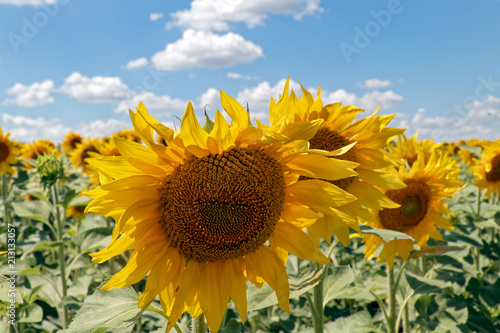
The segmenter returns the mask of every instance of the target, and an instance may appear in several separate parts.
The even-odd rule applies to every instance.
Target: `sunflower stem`
[[[64,317],[63,320],[63,328],[66,329],[68,325],[69,318],[68,309],[65,303],[65,299],[67,295],[66,267],[64,246],[65,245],[61,244],[58,249],[58,256],[61,275],[62,289],[62,304]],[[57,225],[58,237],[57,241],[61,242],[63,241],[64,231],[64,222],[61,216],[59,206],[58,196],[57,183],[51,186],[51,192],[53,199],[55,214]]]
[[[323,270],[318,283],[313,289],[313,299],[307,294],[310,305],[312,311],[314,328],[315,333],[323,333],[324,328],[323,325],[324,310],[323,301],[323,286],[326,274],[327,274],[327,264]],[[320,269],[320,267],[317,268]]]
[[[480,217],[481,198],[482,194],[481,188],[478,188],[477,199],[477,205],[476,210],[478,218]]]
[[[2,196],[4,207],[4,223],[9,230],[10,218],[8,211],[8,203],[7,199],[8,195],[8,180],[7,175],[3,174],[1,175],[2,181]],[[6,237],[6,248],[8,248],[9,240],[8,233],[7,231],[5,235]]]
[[[207,330],[207,326],[206,326],[204,314],[202,313],[200,316],[193,318],[192,324],[193,322],[192,331],[194,333],[205,333]]]
[[[396,292],[393,269],[388,266],[388,281],[389,303],[389,312],[387,317],[388,331],[390,333],[395,333],[396,331]]]

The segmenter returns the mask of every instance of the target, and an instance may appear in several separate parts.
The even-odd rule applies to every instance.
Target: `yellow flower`
[[[36,160],[39,156],[55,154],[57,157],[60,153],[56,148],[54,143],[49,140],[41,139],[28,144],[23,145],[23,151],[21,157],[25,159],[30,159]],[[35,165],[32,165],[26,160],[24,162],[26,169],[33,169]]]
[[[403,161],[403,165],[406,162],[410,168],[417,159],[419,151],[422,151],[424,154],[424,160],[427,161],[429,160],[431,150],[439,146],[435,145],[432,139],[428,140],[417,141],[417,133],[415,133],[413,137],[409,140],[405,135],[401,135],[396,142],[395,146],[388,145],[388,149],[396,156]]]
[[[145,307],[158,295],[164,311],[169,317],[168,332],[186,310],[194,317],[204,313],[209,327],[214,333],[218,330],[229,299],[233,300],[244,322],[247,310],[246,279],[259,287],[266,283],[275,290],[280,308],[289,312],[289,287],[285,264],[289,252],[304,259],[324,264],[330,262],[314,245],[311,239],[301,229],[314,221],[316,215],[307,205],[336,205],[350,202],[356,198],[325,182],[317,180],[297,181],[300,176],[334,180],[357,174],[352,169],[324,156],[326,152],[293,151],[294,142],[284,145],[264,136],[262,130],[251,126],[246,112],[238,102],[221,91],[221,104],[232,119],[233,126],[229,126],[221,113],[217,110],[213,129],[208,133],[199,124],[190,102],[182,119],[180,133],[176,133],[150,116],[142,103],[130,115],[136,131],[147,147],[128,140],[113,138],[122,156],[90,159],[90,163],[99,170],[102,186],[85,194],[94,199],[87,207],[87,212],[114,217],[116,224],[111,243],[107,248],[92,255],[94,262],[100,263],[129,249],[135,249],[126,266],[106,283],[103,289],[121,288],[136,283],[148,274],[145,290],[139,299],[138,307]],[[153,132],[165,139],[167,146],[156,144]],[[337,173],[329,172],[333,167]]]
[[[367,222],[372,228],[393,230],[405,233],[415,239],[420,248],[424,247],[430,237],[442,241],[442,237],[436,226],[447,229],[454,228],[442,214],[449,212],[444,202],[444,198],[450,198],[457,192],[462,184],[457,178],[460,170],[456,162],[436,147],[431,150],[427,161],[422,147],[419,148],[417,157],[409,171],[403,167],[399,168],[399,174],[402,180],[408,187],[395,190],[386,190],[385,194],[392,200],[402,206],[394,209],[384,209],[380,211],[372,211],[375,217],[376,222]],[[413,248],[413,239],[398,239],[386,242],[374,235],[363,235],[366,243],[365,256],[369,261],[375,255],[379,247],[384,246],[377,258],[377,262],[385,260],[391,269],[397,254],[406,261]]]
[[[500,140],[484,143],[480,158],[472,168],[474,170],[473,175],[475,181],[475,185],[481,189],[486,189],[486,198],[493,193],[496,192],[500,195]]]
[[[117,132],[113,134],[114,137],[125,138],[123,139],[131,140],[138,143],[141,143],[141,139],[140,138],[135,132],[133,129],[124,129],[124,130]]]
[[[16,170],[11,166],[17,162],[17,151],[14,146],[14,145],[9,139],[10,133],[8,133],[4,136],[3,132],[0,126],[0,174],[15,174]]]
[[[68,217],[72,217],[76,219],[83,219],[85,216],[85,205],[77,205],[73,206],[68,206],[66,210],[66,213]]]
[[[93,154],[100,154],[103,147],[103,142],[96,138],[90,138],[77,145],[76,149],[72,151],[70,155],[70,159],[72,164],[75,168],[82,168],[83,173],[88,174],[92,174],[92,169],[86,160],[87,158],[92,157]]]
[[[68,132],[70,133],[66,134],[62,143],[62,147],[64,152],[70,153],[76,149],[78,144],[79,145],[83,142],[83,138],[80,134],[73,132]]]
[[[281,140],[300,139],[309,141],[305,146],[311,149],[317,149],[332,151],[345,147],[351,148],[343,154],[331,157],[340,161],[359,163],[355,170],[359,175],[329,182],[355,196],[358,200],[336,208],[330,207],[330,214],[325,214],[314,224],[308,228],[308,233],[317,244],[323,238],[329,242],[333,231],[345,247],[349,242],[349,228],[359,231],[358,216],[366,220],[371,219],[371,215],[366,208],[380,209],[386,207],[398,207],[382,193],[377,187],[393,189],[405,187],[399,179],[393,166],[397,164],[397,159],[383,149],[392,138],[404,132],[404,129],[386,127],[395,115],[383,116],[376,116],[377,110],[369,117],[354,122],[355,117],[363,110],[355,106],[341,106],[341,102],[323,106],[320,87],[317,92],[318,96],[315,100],[306,89],[302,88],[302,99],[298,98],[293,91],[289,94],[288,79],[280,99],[276,104],[272,99],[270,111],[271,129],[279,133]],[[308,131],[299,131],[300,125],[308,122],[312,125]]]

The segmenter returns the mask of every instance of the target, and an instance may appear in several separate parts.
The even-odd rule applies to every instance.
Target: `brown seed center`
[[[285,184],[281,164],[260,149],[244,148],[234,148],[221,154],[214,154],[201,158],[193,158],[178,166],[174,172],[166,178],[160,190],[160,207],[161,215],[160,222],[173,247],[175,247],[189,259],[205,262],[238,258],[255,251],[269,239],[282,212],[285,200]]]

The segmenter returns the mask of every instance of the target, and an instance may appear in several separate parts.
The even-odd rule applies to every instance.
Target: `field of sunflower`
[[[220,93],[223,110],[201,125],[190,102],[177,131],[154,120],[142,103],[129,115],[134,129],[120,131],[111,138],[86,138],[71,132],[60,145],[44,139],[29,143],[14,142],[0,128],[0,168],[2,188],[2,221],[0,225],[0,332],[260,332],[499,332],[500,324],[500,141],[471,140],[453,143],[437,143],[405,137],[403,129],[389,127],[394,115],[362,114],[366,110],[338,103],[323,105],[320,88],[315,99],[305,88],[299,98],[287,83],[278,101],[271,99],[268,125],[249,118],[248,110],[224,92]]]

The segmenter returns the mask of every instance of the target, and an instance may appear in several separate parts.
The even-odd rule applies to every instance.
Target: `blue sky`
[[[390,125],[408,128],[407,135],[419,131],[419,137],[442,141],[473,137],[495,139],[499,137],[500,121],[500,0],[385,1],[265,0],[122,1],[114,0],[0,0],[0,107],[1,127],[15,139],[23,141],[46,138],[60,142],[67,131],[76,131],[87,136],[102,136],[131,126],[127,110],[135,108],[141,99],[152,115],[170,125],[179,123],[173,116],[182,116],[187,102],[192,101],[200,118],[205,104],[210,115],[219,107],[218,91],[222,89],[241,102],[248,101],[252,115],[266,122],[270,96],[277,97],[288,73],[296,90],[298,81],[313,92],[321,84],[323,101],[357,105],[370,114],[380,102],[380,113],[397,115]]]

